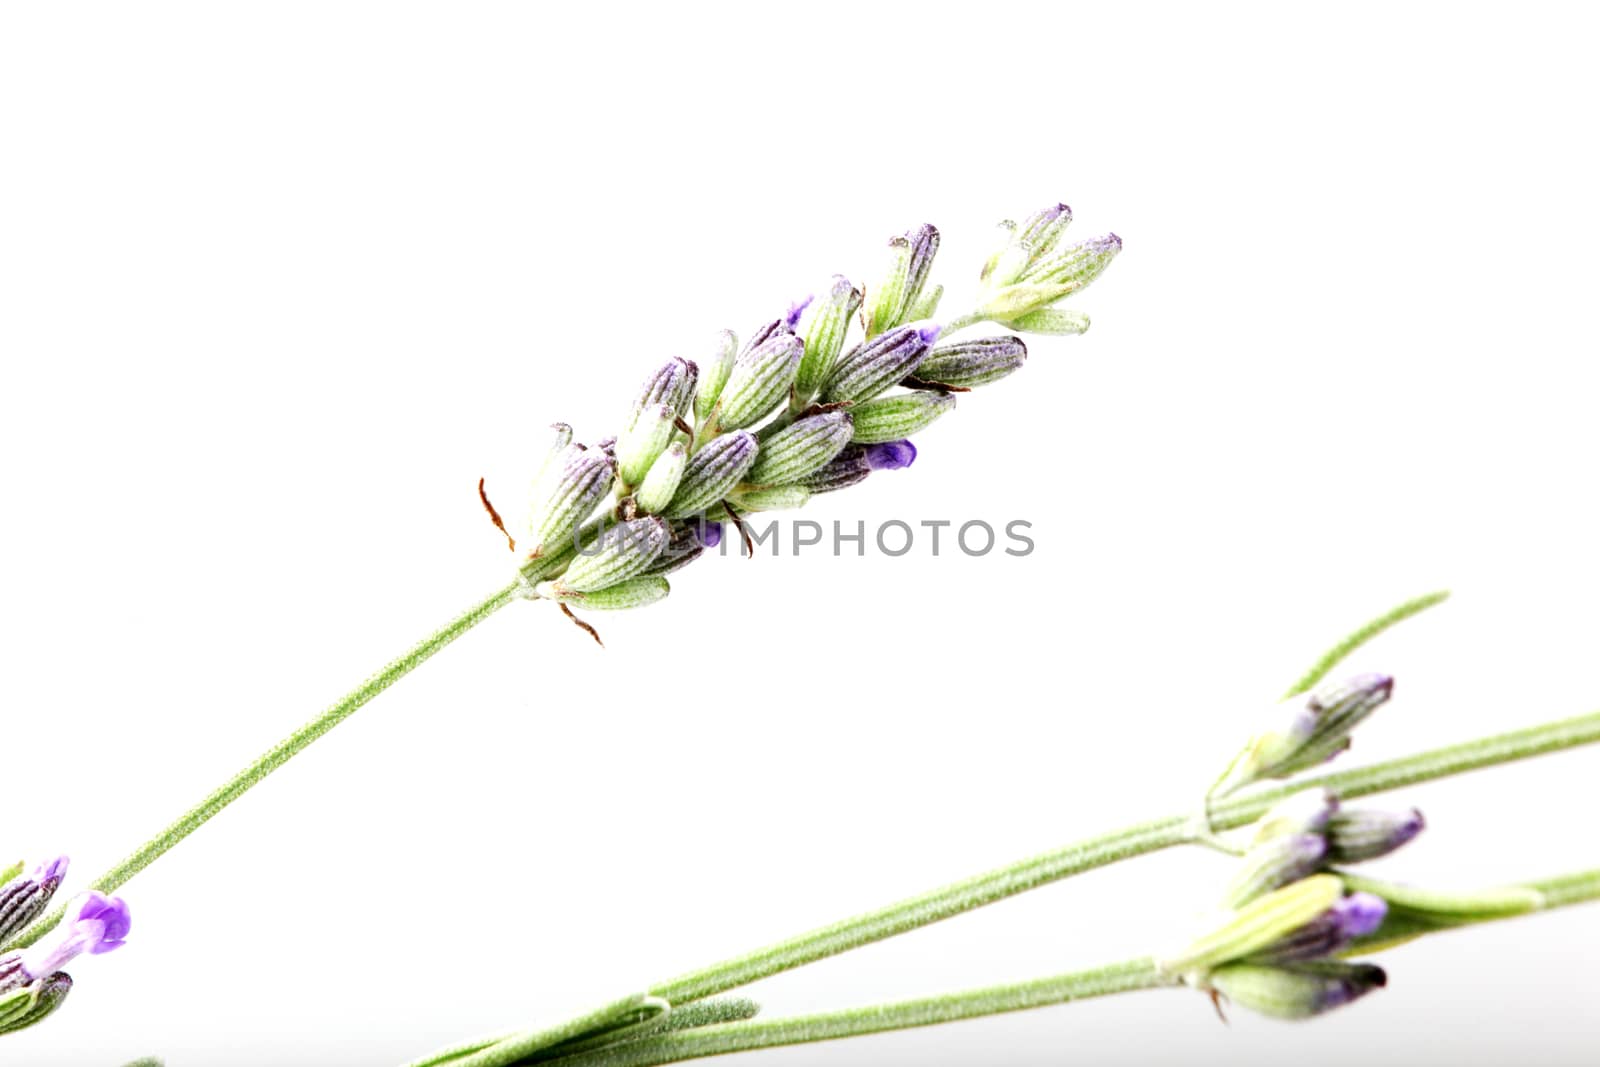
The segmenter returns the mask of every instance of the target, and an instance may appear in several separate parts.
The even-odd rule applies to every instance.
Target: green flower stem
[[[1196,825],[1192,814],[1166,817],[1082,841],[802,935],[678,978],[649,990],[675,1004],[715,995],[759,979],[912,930],[1086,871],[1195,840]],[[1324,787],[1350,799],[1600,741],[1600,712],[1437,749],[1395,760],[1256,791],[1218,802],[1212,810],[1212,828],[1223,831],[1249,824],[1285,796],[1312,787]]]
[[[461,635],[516,599],[520,583],[514,582],[497,591],[418,643],[332,706],[273,747],[92,883],[92,887],[109,894],[323,735]],[[3,946],[8,949],[31,945],[57,924],[65,908],[59,905]]]
[[[1307,692],[1348,656],[1357,649],[1390,628],[1446,600],[1450,595],[1448,591],[1437,591],[1413,599],[1399,605],[1387,613],[1371,621],[1345,638],[1321,657],[1286,693],[1286,699]]]
[[[722,1024],[649,1037],[555,1061],[564,1067],[642,1067],[743,1051],[852,1037],[1035,1008],[1119,993],[1172,985],[1175,981],[1159,972],[1153,960],[1146,958],[1032,981],[995,986],[946,995],[805,1016]]]
[[[1153,959],[1144,958],[1032,981],[991,987],[926,998],[797,1017],[721,1024],[627,1041],[589,1053],[556,1059],[560,1067],[645,1067],[717,1055],[925,1026],[1070,1002],[1105,995],[1178,985],[1179,981],[1161,973]],[[1495,896],[1519,893],[1543,896],[1541,911],[1600,899],[1600,869],[1488,891]],[[1511,913],[1491,911],[1450,924],[1451,929],[1513,917]],[[503,1059],[485,1067],[511,1067],[516,1061]]]
[[[983,315],[978,312],[971,312],[955,318],[944,324],[940,328],[940,334],[941,338],[945,337],[969,326],[985,321]]]

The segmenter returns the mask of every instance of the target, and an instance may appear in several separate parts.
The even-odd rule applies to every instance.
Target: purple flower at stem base
[[[866,446],[866,458],[869,465],[873,470],[892,470],[910,467],[914,462],[918,454],[915,445],[908,439]]]

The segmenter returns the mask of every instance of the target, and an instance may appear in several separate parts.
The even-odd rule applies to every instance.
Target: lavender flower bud
[[[1020,338],[1013,336],[1003,336],[964,341],[934,347],[917,368],[915,376],[919,381],[969,389],[994,382],[1022,367],[1027,357],[1026,346]]]
[[[737,350],[737,339],[732,332],[724,330],[718,334],[715,352],[706,362],[695,398],[694,409],[697,421],[705,422],[719,399],[733,367]]]
[[[1338,877],[1328,874],[1315,874],[1258,898],[1238,909],[1225,913],[1200,935],[1178,952],[1160,960],[1159,966],[1167,975],[1203,974],[1217,967],[1249,958],[1316,921],[1344,897],[1344,885]]]
[[[58,1008],[72,987],[73,981],[65,972],[55,972],[0,995],[0,1035],[22,1030],[39,1022]],[[0,977],[8,967],[8,957],[0,957]]]
[[[1075,335],[1085,333],[1090,324],[1090,318],[1085,312],[1051,308],[1042,308],[1011,319],[1007,322],[1011,327],[1026,333],[1045,335]]]
[[[532,514],[528,542],[535,546],[530,555],[531,560],[541,558],[561,550],[563,541],[567,541],[610,490],[614,479],[613,461],[603,452],[569,444],[550,465],[535,491],[537,503]]]
[[[676,492],[688,463],[688,448],[685,442],[677,441],[667,448],[651,465],[634,496],[638,507],[648,513],[658,513],[665,509]]]
[[[1223,796],[1253,782],[1269,778],[1283,779],[1333,758],[1350,746],[1350,732],[1392,695],[1393,679],[1385,675],[1372,674],[1359,676],[1307,698],[1294,697],[1274,709],[1268,722],[1254,735],[1215,788],[1213,796]]]
[[[761,420],[786,398],[794,380],[804,348],[803,342],[793,334],[778,332],[757,346],[742,352],[736,360],[711,421],[718,431],[747,427]]]
[[[826,403],[852,402],[859,403],[879,395],[917,370],[938,334],[937,327],[904,326],[857,346],[840,361],[821,389],[821,400]]]
[[[624,486],[638,486],[675,433],[676,415],[667,404],[656,404],[637,415],[630,427],[619,436],[616,445],[616,456],[620,480]]]
[[[623,437],[643,415],[658,405],[665,405],[676,418],[686,415],[696,394],[698,371],[696,364],[686,359],[674,358],[665,364],[644,381],[632,407],[629,419],[624,429]]]
[[[1259,1014],[1278,1019],[1297,1020],[1312,1017],[1349,1003],[1386,984],[1386,975],[1382,968],[1371,964],[1336,961],[1307,961],[1283,965],[1234,964],[1215,970],[1207,980],[1207,985],[1233,1002]]]
[[[1314,874],[1324,866],[1329,847],[1323,836],[1315,833],[1300,833],[1277,838],[1252,847],[1243,858],[1240,869],[1230,882],[1224,894],[1223,902],[1226,907],[1239,908],[1264,895]]]
[[[693,522],[673,524],[671,539],[658,557],[642,574],[648,576],[665,575],[682,568],[700,557],[707,546],[700,526]]]
[[[801,507],[808,501],[811,494],[809,489],[798,485],[787,485],[737,490],[729,495],[729,500],[742,512],[755,512],[792,509]]]
[[[1381,925],[1387,913],[1387,902],[1371,893],[1357,892],[1341,898],[1319,916],[1252,955],[1254,961],[1280,963],[1329,957],[1340,953],[1358,938],[1373,934]]]
[[[602,589],[586,592],[574,592],[553,587],[540,594],[550,599],[592,610],[626,610],[650,605],[666,597],[671,590],[667,579],[658,575],[641,575]]]
[[[1324,789],[1311,789],[1293,794],[1267,811],[1258,823],[1252,843],[1261,844],[1283,837],[1298,834],[1323,834],[1340,805],[1336,796]]]
[[[1369,810],[1340,811],[1330,819],[1326,832],[1329,862],[1341,864],[1364,862],[1387,855],[1413,840],[1425,827],[1425,821],[1420,810],[1412,809],[1403,813]]]
[[[741,430],[714,438],[690,458],[676,492],[663,514],[669,518],[683,518],[705,510],[719,501],[742,480],[757,458],[758,446],[755,436],[747,431]]]
[[[990,288],[1012,284],[1020,279],[1029,266],[1047,255],[1055,248],[1073,218],[1070,209],[1066,204],[1057,204],[1030,215],[1020,226],[1008,220],[1000,224],[1003,236],[1002,246],[987,262],[979,278]]]
[[[652,517],[624,522],[608,529],[592,542],[582,548],[559,579],[550,584],[555,593],[591,593],[625,581],[643,572],[663,550],[671,538],[670,528],[663,519]]]
[[[853,420],[848,411],[830,411],[802,419],[779,430],[760,442],[757,459],[744,478],[753,485],[790,485],[828,464],[849,444],[853,433]]]
[[[861,305],[862,295],[846,278],[836,275],[827,294],[812,304],[809,316],[803,327],[804,349],[795,380],[791,409],[797,412],[805,409],[834,368],[850,326],[851,318]]]
[[[810,490],[813,495],[839,490],[861,482],[870,474],[873,468],[869,462],[866,448],[851,444],[828,464],[814,472],[800,479],[795,483]]]
[[[68,865],[68,857],[60,856],[48,862],[37,865],[25,873],[19,873],[0,887],[0,944],[24,928],[43,912],[65,875]]]
[[[873,338],[907,321],[910,310],[919,300],[939,244],[939,234],[936,228],[927,224],[889,241],[889,264],[878,287],[868,290],[866,316],[867,338]]]
[[[908,322],[927,320],[933,318],[944,293],[944,286],[940,284],[928,289],[911,307],[905,317]]]
[[[914,463],[918,453],[915,445],[908,439],[868,445],[865,449],[865,458],[871,470],[893,470],[907,468]]]
[[[571,445],[573,438],[573,430],[570,425],[563,423],[554,423],[547,430],[548,445],[535,478],[535,485],[546,472],[554,461]]]
[[[898,441],[924,429],[939,417],[955,407],[956,396],[930,392],[912,393],[879,397],[853,407],[851,411],[854,421],[853,442],[860,444],[878,444]]]

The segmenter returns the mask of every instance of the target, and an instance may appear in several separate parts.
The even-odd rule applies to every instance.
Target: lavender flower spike
[[[47,862],[36,865],[30,870],[12,879],[0,888],[0,942],[4,942],[31,922],[45,909],[65,875],[69,862],[67,856],[59,856]]]

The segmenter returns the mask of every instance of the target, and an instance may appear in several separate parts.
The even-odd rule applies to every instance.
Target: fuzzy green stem
[[[1193,841],[1194,829],[1192,813],[1158,819],[1082,841],[811,932],[680,977],[649,990],[674,1004],[708,997],[790,969],[888,938],[1089,870]],[[1212,812],[1212,826],[1219,831],[1248,825],[1285,796],[1313,787],[1326,788],[1345,798],[1354,798],[1600,741],[1600,712],[1437,749],[1395,760],[1250,792],[1218,802]]]
[[[1287,699],[1308,691],[1317,684],[1336,666],[1360,647],[1394,626],[1446,600],[1450,595],[1448,591],[1437,591],[1402,603],[1385,614],[1369,622],[1345,638],[1322,656],[1285,694]]]
[[[653,1036],[557,1061],[563,1067],[648,1067],[690,1059],[778,1046],[824,1041],[937,1024],[1052,1005],[1113,994],[1173,985],[1173,980],[1159,973],[1153,960],[1146,958],[1025,982],[995,986],[938,996],[805,1016],[722,1024]]]
[[[513,582],[476,604],[379,671],[338,702],[273,747],[93,882],[92,887],[106,893],[112,892],[323,735],[454,640],[517,598],[520,582]],[[65,908],[59,905],[3,946],[7,949],[30,946],[59,922]]]

